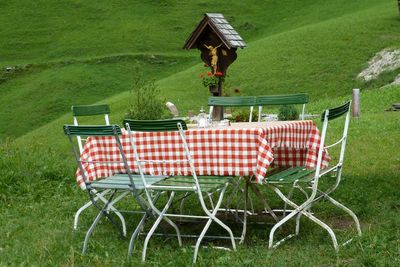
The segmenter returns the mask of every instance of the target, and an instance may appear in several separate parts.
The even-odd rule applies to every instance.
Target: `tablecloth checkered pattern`
[[[255,176],[256,180],[262,183],[268,168],[271,164],[283,166],[305,166],[312,169],[316,165],[320,139],[320,134],[313,121],[293,121],[251,128],[238,128],[230,127],[226,128],[196,129],[185,131],[186,140],[193,159],[197,175],[236,176]],[[178,132],[133,132],[135,143],[137,147],[139,156],[143,160],[185,160],[184,149]],[[121,161],[119,149],[113,137],[89,137],[84,147],[81,157],[81,161]],[[142,167],[145,173],[159,175],[190,175],[190,166],[185,163],[145,163]],[[112,175],[116,173],[127,173],[122,163],[111,163],[103,164],[83,163],[86,176],[89,180],[94,180]],[[130,167],[133,172],[139,172],[135,163],[129,135],[124,131],[120,137],[122,145]],[[77,182],[84,189],[82,173],[77,169]],[[328,166],[329,156],[325,153],[323,160],[322,167]]]

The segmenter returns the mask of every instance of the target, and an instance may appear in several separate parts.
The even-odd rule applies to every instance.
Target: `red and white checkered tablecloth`
[[[319,131],[313,121],[288,121],[290,122],[246,123],[233,124],[231,127],[219,128],[191,129],[185,131],[186,140],[193,159],[197,175],[238,176],[254,176],[260,183],[264,178],[269,166],[305,166],[312,169],[316,165],[320,139]],[[178,132],[133,132],[140,158],[144,160],[176,160],[185,159],[184,149]],[[120,161],[121,159],[118,147],[113,137],[89,137],[85,145],[81,157],[82,161]],[[147,163],[142,166],[145,173],[159,175],[190,175],[190,168],[188,164],[178,163],[165,163],[159,164]],[[114,163],[102,164],[83,163],[87,179],[93,180],[119,173],[126,173],[124,165]],[[138,172],[128,134],[123,132],[120,138],[132,172]],[[82,174],[78,168],[77,173],[77,182],[84,189]],[[325,154],[323,158],[322,167],[327,167],[329,160],[329,155]]]

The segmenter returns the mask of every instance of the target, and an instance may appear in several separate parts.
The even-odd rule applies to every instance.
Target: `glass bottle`
[[[208,126],[208,117],[203,108],[203,105],[200,110],[200,112],[198,116],[198,127],[200,128],[204,128]]]

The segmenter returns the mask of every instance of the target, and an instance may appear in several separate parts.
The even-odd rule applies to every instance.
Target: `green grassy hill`
[[[335,18],[325,19],[313,24],[299,23],[304,25],[296,28],[287,26],[285,31],[275,33],[248,43],[248,48],[238,51],[238,60],[230,67],[227,82],[227,93],[238,87],[243,95],[288,93],[289,92],[306,92],[310,94],[312,102],[327,98],[331,99],[340,96],[349,95],[352,89],[361,84],[355,78],[370,57],[383,48],[398,45],[400,21],[392,4],[377,1],[364,5],[349,6],[354,9],[352,14],[347,10]],[[92,95],[90,103],[100,101],[111,104],[112,118],[119,124],[128,106],[130,85],[132,80],[131,72],[138,66],[132,66],[128,60],[124,65],[117,60],[102,68],[102,64],[75,64],[65,67],[65,72],[60,72],[61,81],[55,77],[52,82],[44,76],[40,81],[50,90],[50,84],[57,84],[57,88],[67,85],[71,89],[61,95],[63,100],[57,99],[53,104],[61,103],[54,115],[44,117],[50,121],[55,118],[55,114],[67,114],[42,129],[55,129],[64,123],[71,122],[69,106],[76,103],[84,103],[88,95]],[[198,63],[193,66],[176,73],[157,80],[157,84],[166,99],[175,103],[184,116],[188,110],[196,111],[207,104],[208,91],[201,84],[198,74],[205,70],[202,64]],[[160,71],[163,70],[167,73],[179,70],[178,64],[167,64],[149,64],[144,68],[149,70],[149,78],[161,78]],[[28,141],[33,135],[48,136],[49,132],[43,133],[40,129],[27,136]],[[42,115],[48,108],[48,104],[37,105],[37,109],[42,109]],[[198,62],[198,53],[194,50],[190,55]],[[84,98],[76,94],[79,88],[83,88]],[[88,70],[90,79],[85,83],[83,77]],[[52,134],[57,140],[61,135],[61,131]],[[33,84],[20,87],[26,88],[38,88]],[[107,99],[101,95],[110,95],[123,91]],[[304,21],[309,21],[312,15],[304,16]],[[317,8],[311,8],[308,12],[314,11],[317,17]],[[182,51],[179,57],[188,55],[186,51]],[[186,66],[194,61],[187,59]],[[283,5],[284,11],[288,11],[288,6]],[[19,133],[26,131],[23,125]],[[74,75],[79,78],[70,82]],[[10,124],[20,125],[19,121]],[[32,118],[34,113],[26,118]],[[105,72],[110,73],[103,77]],[[30,119],[29,122],[38,121]]]
[[[108,102],[107,98],[131,90],[133,73],[139,70],[145,74],[145,79],[158,80],[160,88],[165,96],[177,105],[183,114],[206,103],[207,93],[197,77],[202,70],[197,51],[182,51],[183,43],[205,12],[223,12],[248,43],[249,47],[239,52],[238,60],[232,65],[227,82],[227,92],[239,87],[244,95],[293,92],[308,92],[314,97],[323,97],[344,94],[355,85],[354,77],[363,66],[368,58],[381,48],[397,44],[398,38],[396,31],[399,24],[393,3],[369,0],[365,1],[336,1],[327,3],[323,1],[280,1],[278,5],[273,1],[246,3],[236,1],[220,4],[211,1],[183,3],[178,4],[173,1],[122,1],[111,4],[94,2],[44,2],[39,5],[35,2],[25,1],[2,3],[0,21],[4,26],[0,32],[0,115],[0,137],[17,137],[68,113],[72,104],[91,104],[99,101]],[[127,108],[127,101],[125,94],[120,98]],[[7,71],[6,66],[17,67]]]
[[[106,55],[140,53],[180,52],[186,38],[205,12],[220,12],[226,14],[227,18],[248,41],[254,40],[275,33],[333,18],[362,9],[378,5],[379,1],[370,0],[364,1],[358,0],[349,2],[342,0],[333,2],[304,0],[300,2],[285,0],[277,2],[273,1],[225,1],[221,3],[209,0],[199,1],[148,0],[140,1],[96,1],[92,0],[82,1],[28,1],[3,1],[0,5],[0,22],[2,26],[0,33],[0,66],[27,64],[83,58],[101,57]]]

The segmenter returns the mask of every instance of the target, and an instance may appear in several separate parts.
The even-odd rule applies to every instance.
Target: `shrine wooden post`
[[[203,62],[208,66],[209,66],[213,75],[221,73],[223,74],[218,77],[218,82],[217,86],[210,86],[209,89],[213,96],[222,96],[223,82],[226,76],[229,65],[233,63],[237,57],[236,52],[237,48],[243,48],[247,46],[244,41],[240,36],[228,22],[221,13],[206,13],[201,21],[192,33],[184,45],[184,49],[190,49],[197,48],[201,52],[200,56]],[[223,109],[220,107],[214,107],[213,120],[219,120],[223,119]]]

